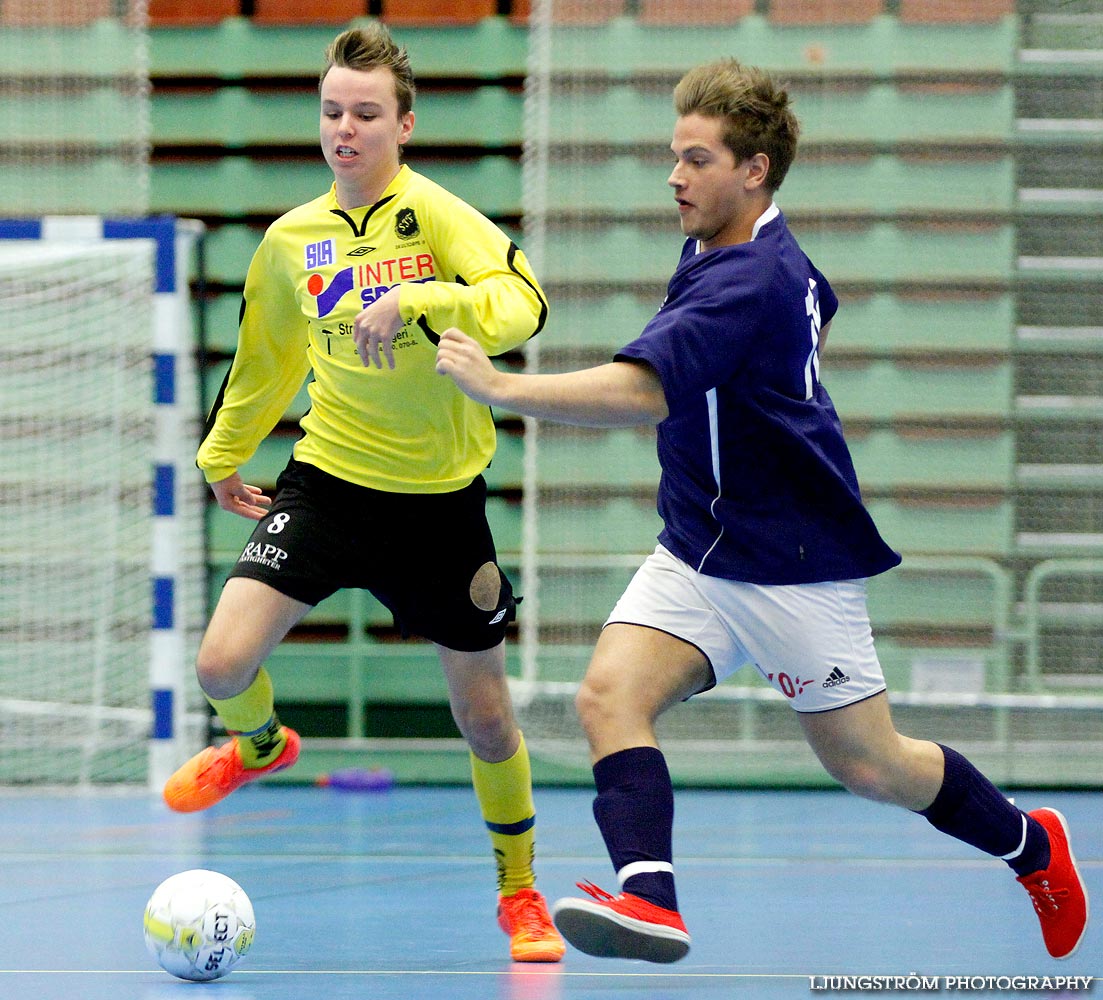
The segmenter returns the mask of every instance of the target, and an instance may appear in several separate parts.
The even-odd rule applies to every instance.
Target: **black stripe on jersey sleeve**
[[[224,400],[225,392],[232,368],[232,364],[228,369],[205,421],[201,443],[206,440],[212,431],[219,411]]]
[[[515,264],[516,255],[520,252],[520,248],[511,240],[507,255],[507,262],[511,270],[519,276],[536,294],[541,306],[536,328],[529,337],[536,336],[544,327],[548,314],[548,304],[539,290],[527,277],[518,270]]]
[[[516,267],[515,263],[516,254],[520,251],[518,246],[511,241],[507,254],[507,262],[509,269],[524,281],[536,295],[540,304],[540,312],[535,330],[529,336],[528,340],[537,335],[544,327],[548,313],[548,305],[543,296],[533,283],[522,273]],[[420,314],[417,320],[418,325],[433,346],[438,346],[440,337],[429,325],[424,314]],[[455,283],[466,287],[470,287],[468,282],[458,273],[455,277]]]

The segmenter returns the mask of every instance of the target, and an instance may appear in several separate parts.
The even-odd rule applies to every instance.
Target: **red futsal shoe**
[[[665,963],[677,962],[689,952],[690,938],[679,912],[657,906],[627,892],[614,896],[588,882],[577,884],[593,899],[567,898],[555,902],[552,912],[556,926],[570,944],[587,954],[600,957],[615,957]]]
[[[565,944],[552,923],[543,895],[531,888],[522,888],[515,895],[499,897],[498,912],[499,927],[510,937],[510,957],[517,962],[559,962],[565,953]]]
[[[181,766],[168,780],[162,792],[168,806],[178,812],[192,812],[206,809],[220,801],[245,783],[291,766],[297,761],[300,751],[300,736],[293,730],[282,726],[287,742],[276,759],[262,768],[246,769],[243,764],[236,740],[232,739],[219,748],[208,747]]]
[[[1051,855],[1048,868],[1017,879],[1029,893],[1040,922],[1045,944],[1050,955],[1057,959],[1064,959],[1072,956],[1078,948],[1086,931],[1089,915],[1088,897],[1070,848],[1067,822],[1061,812],[1043,807],[1028,814],[1043,826],[1049,835]]]

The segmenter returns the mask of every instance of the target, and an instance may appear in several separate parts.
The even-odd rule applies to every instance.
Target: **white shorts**
[[[865,580],[765,586],[702,575],[659,544],[636,573],[605,623],[637,624],[661,630],[697,647],[707,657],[718,683],[748,662],[800,712],[820,712],[853,704],[885,690],[886,684],[874,647],[867,608]]]

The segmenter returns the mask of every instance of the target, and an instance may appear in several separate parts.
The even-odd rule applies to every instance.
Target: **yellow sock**
[[[498,870],[498,888],[502,895],[514,895],[519,889],[533,887],[535,880],[533,865],[535,842],[535,810],[532,797],[530,760],[522,734],[518,750],[512,757],[500,763],[489,763],[471,754],[473,785],[490,836]]]
[[[223,722],[228,732],[235,737],[244,766],[248,769],[263,767],[279,756],[286,744],[286,736],[274,710],[274,692],[270,676],[262,666],[254,680],[242,693],[227,699],[207,699]]]

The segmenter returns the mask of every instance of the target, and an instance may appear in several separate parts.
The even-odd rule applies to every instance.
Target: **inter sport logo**
[[[315,273],[310,275],[307,282],[307,291],[316,298],[318,309],[318,318],[322,318],[331,313],[342,297],[354,288],[353,267],[343,269],[336,274],[327,288],[322,275]]]

